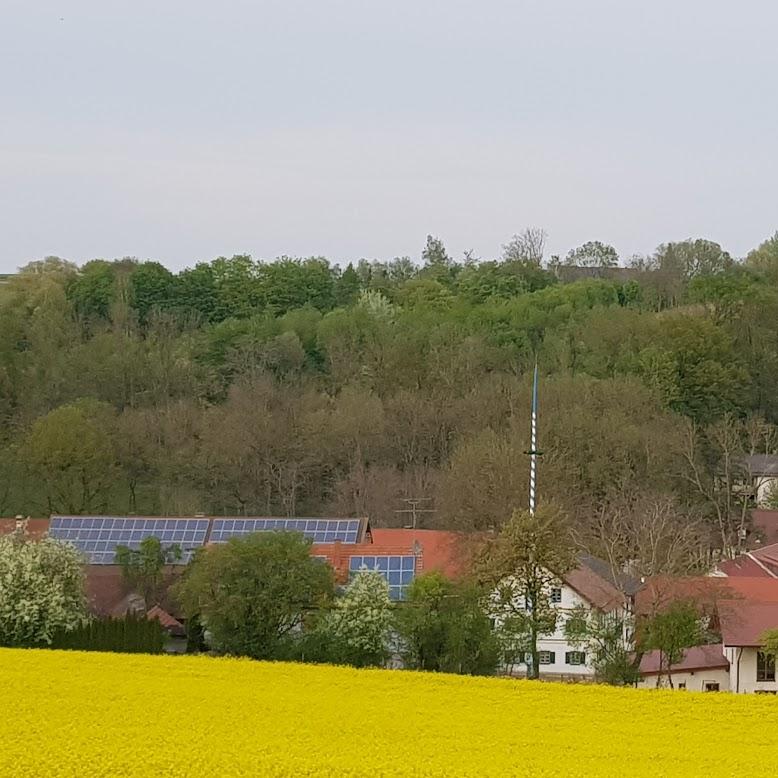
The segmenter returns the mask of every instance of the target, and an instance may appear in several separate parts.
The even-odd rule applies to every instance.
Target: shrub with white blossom
[[[87,618],[87,605],[84,582],[83,561],[78,551],[72,546],[50,538],[34,541],[19,533],[0,537],[0,645],[20,647],[49,645],[55,633],[73,629],[84,623]]]
[[[357,573],[324,621],[322,628],[330,645],[331,657],[337,661],[360,666],[385,664],[387,657],[393,605],[389,595],[389,588],[384,576],[377,572],[364,569]]]

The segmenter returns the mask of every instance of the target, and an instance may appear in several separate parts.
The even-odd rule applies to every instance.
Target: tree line
[[[403,498],[429,498],[423,526],[476,530],[498,528],[527,499],[529,375],[536,359],[541,367],[540,494],[568,511],[584,546],[602,554],[644,556],[653,571],[704,563],[702,555],[732,548],[748,512],[728,487],[745,454],[776,451],[778,360],[778,233],[738,261],[714,242],[701,239],[662,244],[650,257],[620,258],[608,244],[593,240],[561,257],[545,257],[543,231],[527,230],[507,243],[499,260],[452,259],[439,239],[429,236],[419,263],[403,258],[337,267],[320,257],[259,262],[245,255],[217,259],[174,274],[156,262],[94,260],[79,268],[55,257],[29,264],[0,287],[0,515],[67,513],[368,515],[377,526],[402,523]],[[567,270],[597,270],[567,284]]]

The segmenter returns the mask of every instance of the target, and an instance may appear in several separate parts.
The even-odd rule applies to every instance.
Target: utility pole
[[[407,528],[417,529],[417,515],[423,513],[432,513],[436,512],[435,509],[425,508],[419,508],[420,504],[431,500],[433,498],[403,498],[402,502],[406,503],[410,507],[403,509],[395,510],[395,513],[401,514],[410,513],[411,515],[411,526]]]

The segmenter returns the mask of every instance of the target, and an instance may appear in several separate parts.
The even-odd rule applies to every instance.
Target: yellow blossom
[[[774,698],[683,692],[638,690],[402,672],[255,662],[244,660],[0,649],[0,695],[3,733],[0,742],[0,776],[30,777],[87,776],[471,776],[741,776],[762,774],[778,752],[778,706]]]

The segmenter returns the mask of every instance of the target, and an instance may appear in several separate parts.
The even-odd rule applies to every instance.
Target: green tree
[[[67,295],[77,313],[86,319],[102,319],[107,320],[116,297],[116,271],[114,263],[103,260],[94,260],[85,264],[67,286]]]
[[[152,311],[166,309],[172,306],[174,297],[175,280],[171,272],[157,262],[144,262],[136,266],[133,270],[130,277],[130,290],[131,304],[137,313],[140,324],[146,324]]]
[[[106,503],[116,475],[116,465],[110,430],[113,420],[113,411],[109,406],[93,401],[83,401],[59,407],[37,420],[23,443],[21,455],[33,474],[41,479],[47,509],[51,513],[61,512],[79,514],[102,509]]]
[[[666,676],[669,687],[673,689],[672,667],[681,662],[687,649],[707,642],[707,636],[699,613],[694,603],[677,599],[665,609],[658,612],[647,619],[640,626],[640,635],[639,646],[642,651],[659,651],[659,673],[656,685],[662,686],[662,676]]]
[[[308,305],[321,311],[331,310],[335,304],[336,287],[334,274],[325,258],[315,257],[304,260],[283,257],[272,263],[261,264],[258,269],[258,292],[265,305],[273,312],[279,314]]]
[[[747,266],[764,275],[773,282],[778,282],[778,230],[771,237],[764,241],[747,255],[746,260]]]
[[[49,538],[34,541],[19,532],[0,537],[0,646],[31,647],[50,644],[57,633],[76,629],[87,620],[87,609],[82,556],[72,545]]]
[[[175,305],[184,312],[192,312],[203,323],[219,321],[225,318],[226,310],[218,304],[217,296],[216,279],[213,267],[207,263],[199,263],[193,268],[184,270],[175,278],[174,295]]]
[[[766,654],[772,658],[773,667],[778,659],[778,629],[768,629],[760,636],[761,650]]]
[[[575,565],[575,554],[566,517],[559,509],[547,505],[540,507],[534,515],[524,511],[516,511],[497,536],[486,543],[476,559],[475,570],[479,581],[491,589],[490,610],[512,650],[529,654],[528,677],[539,678],[539,662],[538,639],[555,631],[559,613],[552,603],[552,589],[559,586],[561,578]]]
[[[259,659],[283,658],[289,654],[293,640],[310,615],[328,602],[332,595],[333,585],[331,568],[310,556],[310,541],[297,533],[279,532],[275,533],[259,533],[243,538],[232,538],[227,543],[207,547],[198,552],[174,590],[187,618],[198,618],[209,634],[213,647],[220,652]]]
[[[634,685],[639,677],[639,670],[633,654],[630,649],[630,635],[634,627],[626,613],[617,611],[607,612],[591,610],[581,604],[568,613],[564,626],[564,633],[567,640],[571,645],[584,650],[589,663],[595,671],[595,678],[600,682],[612,685]]]
[[[483,591],[469,584],[450,581],[438,572],[430,572],[416,578],[408,588],[406,599],[398,605],[395,622],[401,653],[406,667],[428,671],[480,675],[494,674],[499,660],[499,646],[489,619],[482,606]]]
[[[360,277],[350,262],[344,271],[338,276],[335,286],[335,303],[340,306],[345,306],[353,304],[356,300],[361,289]]]
[[[722,272],[732,267],[733,261],[728,252],[724,251],[718,243],[704,239],[688,239],[684,241],[667,243],[659,246],[654,256],[654,262],[660,271],[674,274],[687,281],[699,276],[712,275]]]
[[[151,535],[142,540],[138,549],[132,549],[123,545],[116,545],[115,562],[121,569],[123,578],[131,590],[141,595],[148,606],[156,604],[167,583],[165,573],[165,567],[182,559],[182,551],[179,545],[163,547],[159,539]]]

